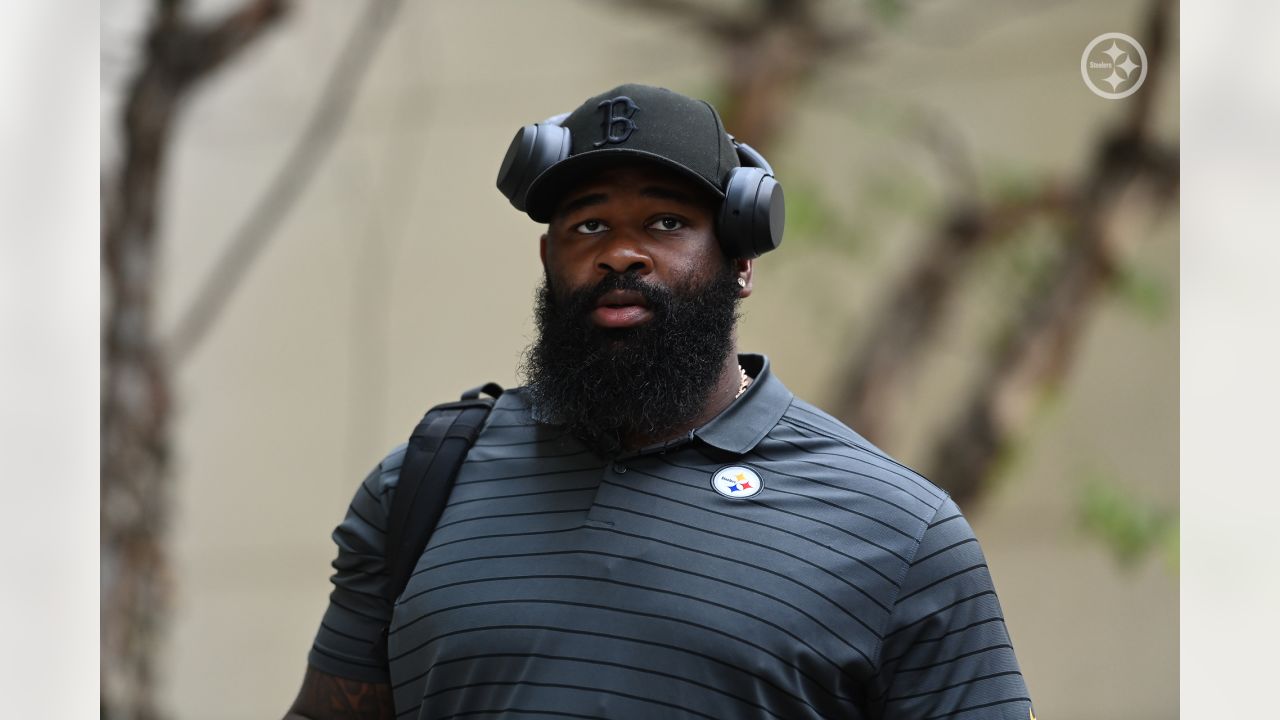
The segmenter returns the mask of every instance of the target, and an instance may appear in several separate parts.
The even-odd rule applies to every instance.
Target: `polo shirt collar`
[[[738,356],[740,364],[754,379],[743,394],[712,420],[694,431],[693,435],[704,442],[719,449],[737,454],[743,454],[753,449],[778,422],[792,402],[794,395],[779,379],[772,375],[768,358],[764,355],[743,353]]]

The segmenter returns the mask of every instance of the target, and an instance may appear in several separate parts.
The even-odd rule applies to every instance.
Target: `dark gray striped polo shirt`
[[[1030,704],[982,552],[968,524],[946,494],[830,416],[791,395],[760,355],[740,357],[756,380],[723,414],[679,441],[612,459],[599,457],[556,427],[535,422],[521,390],[502,395],[462,468],[440,523],[394,610],[383,598],[385,530],[404,448],[392,452],[363,482],[336,532],[335,589],[308,661],[320,671],[361,680],[392,683],[399,718],[499,717],[508,718],[1012,718],[1028,720]],[[374,643],[389,616],[389,674]]]

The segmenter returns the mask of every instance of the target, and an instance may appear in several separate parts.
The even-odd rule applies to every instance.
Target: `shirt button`
[[[613,462],[613,471],[619,474],[623,474],[627,472],[627,466],[623,464],[618,462]]]

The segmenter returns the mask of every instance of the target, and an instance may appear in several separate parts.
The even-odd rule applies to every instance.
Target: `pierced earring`
[[[742,277],[738,277],[737,282],[740,287],[745,289],[747,283],[746,279]]]

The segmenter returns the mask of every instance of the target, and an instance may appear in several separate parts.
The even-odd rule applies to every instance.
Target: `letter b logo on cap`
[[[609,100],[602,101],[597,107],[602,112],[603,139],[593,143],[593,147],[599,147],[608,143],[621,143],[626,141],[637,128],[633,118],[640,108],[629,98],[625,96],[619,96]]]

